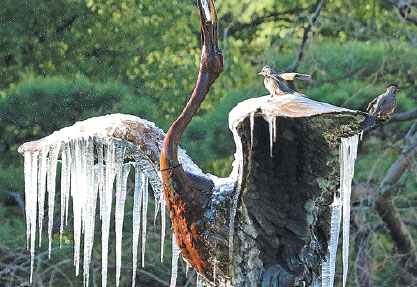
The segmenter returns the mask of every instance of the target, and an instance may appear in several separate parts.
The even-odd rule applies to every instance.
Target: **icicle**
[[[122,238],[123,228],[124,210],[126,195],[127,184],[127,180],[130,170],[130,163],[122,166],[122,171],[119,171],[120,175],[117,175],[116,192],[116,198],[115,221],[116,245],[116,286],[119,287],[120,273],[121,266],[122,248]]]
[[[103,166],[103,160],[104,162],[103,155],[103,145],[102,141],[99,141],[97,144],[97,157],[99,174],[98,177],[98,188],[100,204],[99,203],[100,209],[100,219],[102,219],[102,193],[104,192],[105,188],[105,176]]]
[[[159,212],[160,208],[160,198],[155,198],[155,205],[154,220],[154,227],[156,224],[157,216]]]
[[[255,114],[253,111],[251,114],[250,112],[250,121],[251,137],[251,150],[253,146],[253,136],[254,134]]]
[[[204,287],[205,279],[204,281],[204,276],[203,276],[199,273],[197,271],[197,287]]]
[[[68,222],[68,218],[69,202],[71,187],[70,188],[71,182],[71,175],[72,167],[73,153],[71,153],[71,144],[66,142],[63,153],[64,151],[66,154],[67,159],[68,175],[68,189],[69,190],[65,191],[65,223],[67,226]]]
[[[49,156],[49,161],[47,171],[47,179],[48,201],[48,235],[49,245],[48,254],[48,258],[50,258],[51,253],[52,233],[53,221],[54,203],[55,199],[56,181],[56,173],[58,157],[61,143],[59,142],[52,146]]]
[[[142,196],[143,202],[142,200],[143,205],[142,210],[142,267],[144,267],[145,255],[146,240],[147,224],[147,218],[148,198],[148,178],[144,175],[146,174],[142,173]]]
[[[163,262],[164,250],[164,246],[166,231],[166,213],[165,206],[166,208],[165,202],[165,198],[163,194],[162,194],[160,202],[161,210],[161,252],[160,257],[161,263]]]
[[[340,156],[341,160],[340,165],[340,190],[342,199],[343,211],[343,222],[342,226],[343,234],[342,253],[343,275],[343,287],[346,286],[348,268],[349,250],[349,240],[350,218],[350,207],[351,187],[352,181],[354,174],[354,164],[356,159],[357,153],[357,149],[359,138],[358,134],[348,138],[342,138],[340,148]]]
[[[273,146],[276,141],[276,117],[274,116],[272,116],[268,118],[269,129],[270,141],[270,157],[273,157]]]
[[[96,206],[96,202],[95,200],[96,196],[97,184],[98,170],[94,168],[94,143],[92,138],[89,138],[86,143],[85,158],[85,189],[85,201],[83,209],[84,242],[84,250],[83,273],[83,278],[84,286],[88,287],[89,281],[89,268],[91,260],[91,256],[94,239],[95,212]]]
[[[172,257],[171,276],[170,287],[176,287],[176,283],[178,267],[178,261],[180,253],[181,253],[179,248],[176,242],[176,237],[174,233],[172,233]]]
[[[71,159],[70,152],[68,152],[70,148],[68,143],[67,143],[63,145],[63,146],[61,158],[62,158],[61,179],[61,209],[60,232],[60,248],[62,248],[62,238],[64,226],[64,219],[66,216],[67,208],[68,204],[67,202],[70,189],[70,175]]]
[[[45,148],[40,151],[39,162],[38,186],[38,192],[39,218],[38,222],[39,226],[39,247],[41,247],[42,237],[42,229],[43,225],[44,209],[45,196],[46,184],[46,172],[48,164],[47,158],[48,152],[48,150],[49,149]]]
[[[326,256],[326,261],[322,263],[322,287],[333,287],[334,280],[335,266],[337,249],[339,236],[340,227],[341,211],[342,206],[341,205],[340,198],[336,197],[334,201],[330,207],[331,211],[331,230],[330,239],[328,243],[328,250]]]
[[[76,277],[79,273],[81,236],[83,220],[83,205],[85,202],[85,195],[87,192],[86,188],[87,182],[85,181],[86,151],[86,141],[83,139],[74,139],[74,159],[73,172],[72,174],[74,179],[71,183],[73,184],[71,188],[71,192],[73,200],[74,233],[74,265],[76,268]]]
[[[135,164],[135,187],[134,196],[133,219],[133,241],[132,252],[133,256],[132,260],[133,264],[132,287],[135,287],[136,276],[137,262],[137,256],[140,228],[141,210],[142,200],[141,181],[141,177],[142,171],[138,164]]]
[[[38,167],[38,158],[39,152],[26,152],[24,155],[24,161],[25,183],[25,199],[26,205],[25,209],[26,213],[27,237],[27,245],[28,249],[30,248],[31,259],[30,270],[30,283],[32,283],[33,276],[34,258],[35,245],[36,233],[37,225],[36,227],[37,198],[38,194],[37,193]]]
[[[106,286],[107,282],[107,276],[108,254],[108,243],[109,237],[110,219],[112,203],[112,197],[114,178],[115,174],[116,150],[114,143],[110,140],[107,144],[106,153],[106,173],[105,177],[106,177],[105,191],[103,191],[102,196],[101,208],[102,210],[102,286]]]
[[[187,260],[183,257],[183,261],[184,261],[186,265],[186,270],[185,275],[188,279],[188,274],[190,266],[191,266]]]
[[[31,165],[32,159],[32,154],[29,152],[25,152],[24,155],[24,166],[25,188],[25,207],[26,229],[26,246],[29,251],[30,245],[30,236],[31,232],[30,225],[31,222],[30,217],[30,210],[31,206],[30,205],[32,201],[30,200],[32,192],[31,191],[32,185],[31,187],[32,181],[32,163]]]

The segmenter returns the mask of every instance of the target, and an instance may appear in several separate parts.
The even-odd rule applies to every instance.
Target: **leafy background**
[[[194,1],[106,0],[3,0],[0,11],[0,223],[0,286],[28,286],[29,255],[25,248],[25,228],[23,210],[23,160],[16,150],[24,142],[41,138],[56,130],[88,117],[112,113],[129,113],[151,120],[165,131],[180,113],[192,92],[198,68],[200,51],[199,21]],[[310,31],[298,71],[313,74],[314,81],[310,83],[296,83],[296,88],[314,99],[354,109],[364,110],[368,102],[395,82],[400,88],[397,113],[416,109],[417,65],[417,24],[405,19],[391,1],[375,0],[335,0],[325,2],[320,15]],[[290,66],[297,56],[305,28],[320,1],[278,1],[218,0],[221,47],[225,53],[225,69],[187,130],[181,144],[204,171],[226,177],[230,171],[235,147],[227,122],[230,109],[246,98],[266,95],[262,79],[255,74],[267,63],[280,71]],[[376,187],[401,151],[402,139],[412,122],[408,121],[385,125],[366,137],[360,148],[354,185],[371,187],[354,194],[353,219],[373,226],[381,222],[374,209],[375,193],[365,191]],[[53,255],[48,261],[45,246],[37,249],[35,286],[80,286],[83,278],[76,277],[72,264],[72,233],[70,224],[65,231],[64,249],[58,250],[58,234],[54,234]],[[410,282],[403,276],[393,252],[394,245],[383,227],[373,231],[368,240],[369,273],[376,286],[409,286]],[[145,268],[139,268],[138,286],[169,286],[170,270],[169,239],[167,243],[164,265],[159,263],[159,240],[160,222],[150,226]],[[403,217],[416,221],[416,166],[414,162],[401,181],[401,191],[395,200]],[[130,285],[131,212],[132,204],[126,205],[122,286]],[[100,281],[100,240],[96,240],[93,253],[92,284]],[[195,272],[185,277],[185,264],[181,262],[178,286],[194,285]],[[349,286],[360,286],[355,277],[356,248],[351,248]],[[114,272],[110,271],[109,285],[114,284]],[[412,5],[408,15],[416,16],[416,9]],[[355,240],[355,221],[352,230],[352,244]],[[415,240],[416,228],[409,227]],[[128,202],[132,202],[133,191],[130,190]],[[109,258],[115,258],[111,247]],[[153,222],[152,211],[148,219]]]

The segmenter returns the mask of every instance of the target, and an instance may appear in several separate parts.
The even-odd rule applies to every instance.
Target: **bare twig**
[[[255,28],[260,25],[266,22],[272,22],[276,21],[283,20],[290,22],[290,19],[287,17],[283,17],[286,15],[291,15],[296,13],[300,13],[308,9],[309,8],[301,8],[297,7],[297,8],[290,9],[285,11],[271,13],[255,18],[251,19],[250,23],[245,23],[235,22],[229,27],[228,28],[227,34],[230,35],[234,35],[239,32],[250,28]]]
[[[304,50],[306,42],[308,38],[309,33],[312,27],[317,20],[323,5],[325,1],[323,0],[318,0],[316,8],[314,13],[312,17],[308,19],[308,25],[304,29],[303,37],[301,43],[299,50],[298,55],[294,62],[285,70],[288,72],[292,72],[296,71],[304,55]]]

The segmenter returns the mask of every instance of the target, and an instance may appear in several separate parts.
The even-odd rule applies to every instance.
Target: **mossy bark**
[[[234,267],[233,281],[235,286],[310,286],[314,276],[320,274],[320,264],[325,255],[330,234],[330,212],[329,207],[339,186],[339,146],[341,137],[348,137],[358,133],[359,124],[363,119],[363,115],[348,113],[332,113],[301,118],[276,117],[276,141],[273,146],[272,158],[270,154],[270,138],[268,122],[258,115],[255,119],[252,144],[249,118],[243,120],[237,129],[242,141],[243,149],[243,173],[240,198],[235,223],[236,235],[234,239],[235,255],[232,263]]]

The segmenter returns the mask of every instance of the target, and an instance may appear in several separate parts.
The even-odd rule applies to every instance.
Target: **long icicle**
[[[28,247],[29,245],[29,237],[30,239],[30,252],[31,256],[30,267],[30,283],[32,283],[33,275],[34,259],[35,243],[36,233],[37,225],[36,227],[37,205],[37,196],[38,162],[38,158],[39,152],[32,152],[28,153],[25,153],[25,182],[29,188],[25,188],[26,204],[26,216],[28,231]]]
[[[166,233],[166,209],[165,198],[163,194],[162,194],[160,198],[161,214],[161,250],[160,259],[161,263],[163,262],[164,252],[164,245]]]
[[[122,247],[123,224],[124,214],[124,210],[126,197],[127,187],[127,180],[130,170],[130,164],[125,164],[127,165],[123,165],[120,178],[118,175],[118,180],[120,180],[120,183],[117,183],[118,190],[116,194],[116,202],[115,221],[116,243],[116,286],[119,286],[120,274],[121,267]]]
[[[87,186],[85,170],[86,162],[86,140],[82,139],[76,139],[74,143],[75,169],[75,177],[76,177],[74,189],[73,200],[74,222],[74,265],[76,268],[76,277],[79,273],[80,258],[81,236],[83,221],[83,206],[85,202],[86,192],[87,194],[86,186]]]
[[[134,196],[133,219],[133,240],[132,253],[133,259],[132,257],[133,266],[132,283],[132,287],[135,287],[136,277],[137,262],[138,244],[140,231],[141,213],[142,200],[141,183],[141,177],[142,171],[139,165],[135,162],[135,185]]]
[[[64,226],[64,222],[66,215],[67,208],[68,203],[66,202],[68,199],[68,195],[70,191],[70,177],[71,157],[69,152],[68,154],[68,149],[70,149],[69,144],[65,143],[63,147],[61,158],[62,158],[61,177],[61,204],[60,233],[60,238],[59,240],[60,244],[60,248],[62,248],[62,239]]]
[[[176,287],[176,281],[178,272],[178,261],[180,253],[181,253],[176,241],[176,237],[174,233],[172,233],[172,257],[171,274],[170,287]]]
[[[146,228],[147,220],[146,220],[148,213],[148,179],[145,174],[146,173],[142,173],[142,204],[143,202],[142,209],[142,268],[145,267],[145,258],[146,238]]]
[[[108,243],[109,237],[110,219],[112,203],[112,198],[114,178],[115,174],[114,173],[116,157],[116,149],[111,139],[107,144],[106,153],[106,188],[102,195],[102,208],[101,206],[102,212],[102,286],[107,286],[107,276],[108,254]]]
[[[353,136],[348,138],[342,138],[340,151],[341,155],[343,168],[341,166],[341,174],[342,172],[343,169],[343,174],[340,179],[341,192],[343,209],[343,223],[342,227],[343,231],[342,254],[343,276],[343,287],[346,286],[348,270],[349,250],[349,241],[350,219],[350,207],[351,187],[352,181],[354,174],[354,166],[357,155],[357,150],[359,138],[358,134]]]
[[[46,185],[46,173],[48,162],[48,157],[47,159],[48,152],[48,148],[45,148],[40,151],[39,160],[38,186],[38,195],[39,215],[38,219],[39,229],[39,247],[41,247],[42,239],[42,231],[43,226],[44,208],[45,197]]]
[[[89,137],[86,144],[85,158],[86,192],[85,202],[83,211],[84,233],[84,250],[83,273],[83,278],[84,286],[88,287],[89,283],[89,273],[91,258],[94,236],[95,215],[96,203],[95,201],[97,185],[97,176],[98,170],[94,166],[94,144],[93,139]]]
[[[331,211],[331,232],[330,239],[328,243],[328,250],[326,256],[326,261],[322,263],[322,287],[333,287],[334,281],[335,266],[337,250],[339,235],[340,228],[341,210],[342,206],[339,198],[336,196],[334,201],[330,207]]]
[[[47,179],[48,201],[48,238],[49,242],[48,255],[49,259],[51,254],[52,234],[53,221],[54,205],[55,198],[56,182],[56,173],[58,158],[59,153],[61,144],[62,143],[58,142],[51,149],[49,157],[49,161],[47,173]]]
[[[143,202],[142,213],[142,267],[144,267],[145,257],[146,240],[147,230],[147,218],[148,198],[148,179],[144,173],[142,173],[142,198]]]

